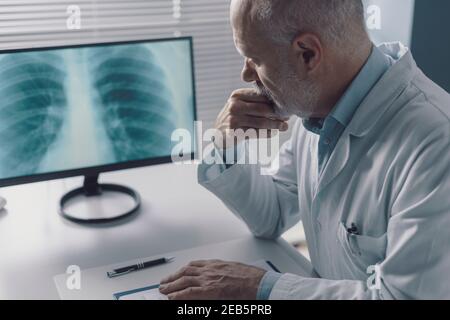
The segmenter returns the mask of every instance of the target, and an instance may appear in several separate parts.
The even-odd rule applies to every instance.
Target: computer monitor
[[[179,38],[110,43],[0,51],[0,186],[6,186],[76,176],[86,176],[83,187],[68,193],[61,200],[61,212],[65,217],[78,222],[102,222],[117,219],[137,211],[141,202],[138,193],[127,187],[116,185],[99,185],[98,180],[99,173],[171,162],[175,142],[170,138],[175,129],[185,129],[192,133],[193,142],[195,138],[196,107],[192,37]],[[65,211],[66,203],[75,197],[86,196],[99,196],[105,192],[122,192],[134,197],[135,205],[126,212],[111,216],[103,212],[100,217],[72,216]],[[192,143],[192,150],[183,150],[185,155],[195,156],[195,143]]]

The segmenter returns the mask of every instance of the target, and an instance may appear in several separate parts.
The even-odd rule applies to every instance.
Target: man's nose
[[[259,77],[258,77],[257,73],[254,68],[248,60],[246,60],[244,64],[244,65],[241,76],[243,81],[247,82],[248,83],[259,81]]]

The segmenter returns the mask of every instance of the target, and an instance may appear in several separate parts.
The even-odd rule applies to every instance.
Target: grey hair
[[[260,22],[270,31],[269,33],[274,41],[280,43],[291,43],[300,32],[314,32],[320,36],[323,40],[332,45],[342,48],[347,48],[349,43],[353,43],[367,37],[364,18],[364,6],[361,0],[251,0],[253,4],[254,19]]]

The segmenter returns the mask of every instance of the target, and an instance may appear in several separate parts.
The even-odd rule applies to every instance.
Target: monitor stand
[[[75,189],[65,194],[60,201],[60,214],[65,218],[73,222],[86,224],[112,222],[125,218],[133,214],[139,210],[141,203],[140,197],[138,193],[132,189],[125,186],[110,184],[98,184],[99,174],[85,176],[83,187]]]

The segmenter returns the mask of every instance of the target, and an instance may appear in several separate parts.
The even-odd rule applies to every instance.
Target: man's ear
[[[315,71],[320,64],[322,60],[323,53],[323,49],[322,44],[319,38],[315,35],[311,33],[305,33],[300,35],[295,38],[292,44],[292,48],[296,58],[299,66],[302,68],[304,73],[310,73]]]

